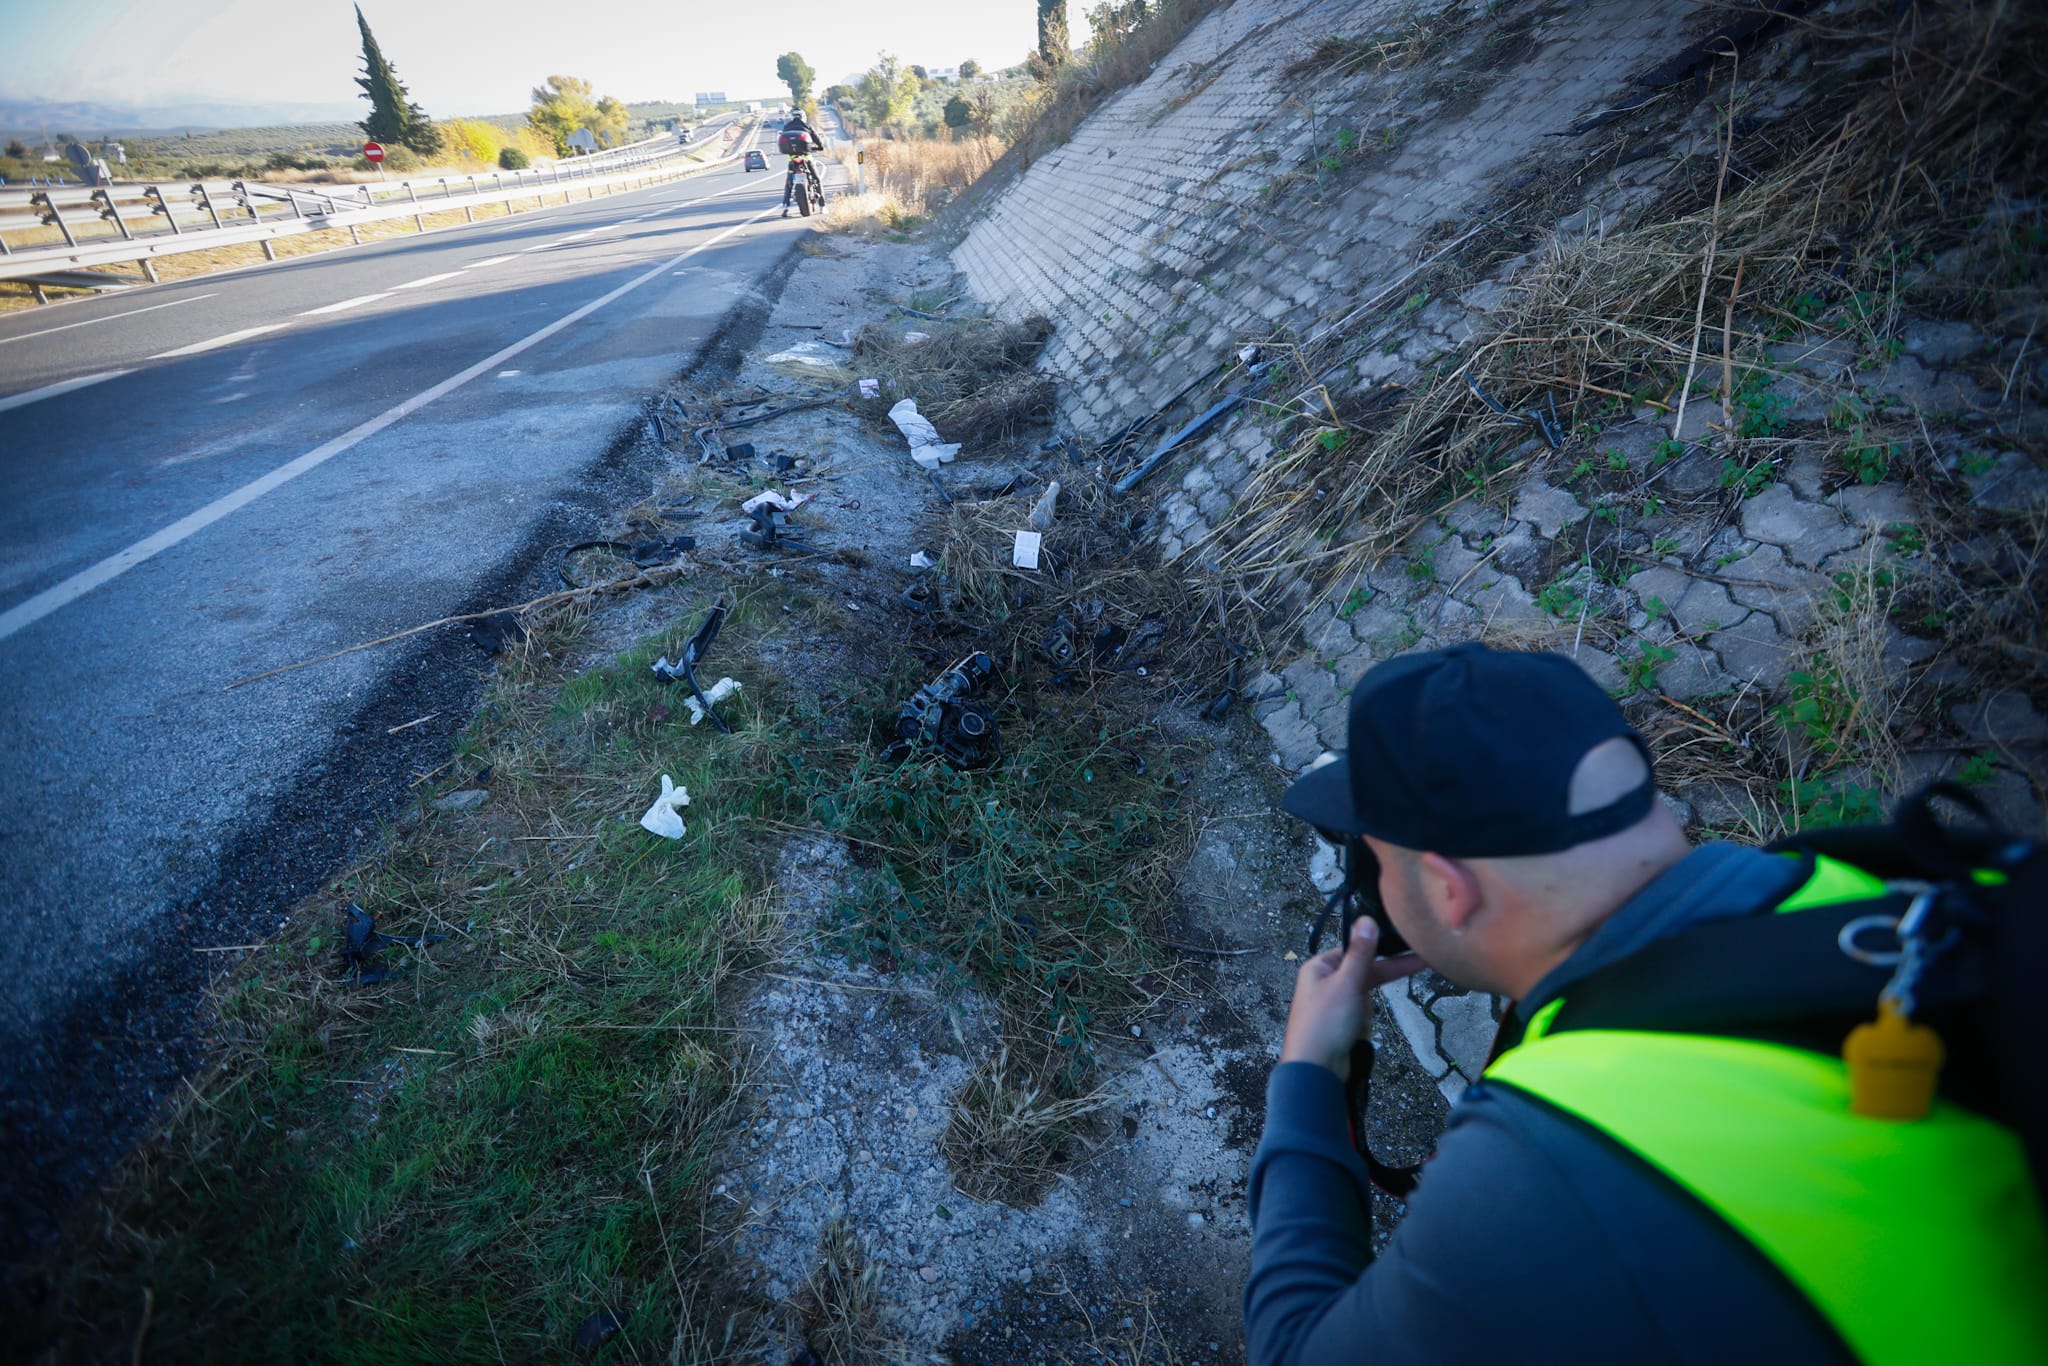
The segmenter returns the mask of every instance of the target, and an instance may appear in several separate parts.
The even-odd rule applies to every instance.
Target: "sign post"
[[[361,150],[362,156],[377,167],[381,180],[384,175],[382,164],[385,158],[385,149],[381,144],[375,141],[366,141]]]
[[[864,196],[867,192],[867,186],[865,174],[865,147],[857,147],[856,160],[859,182],[859,193]]]

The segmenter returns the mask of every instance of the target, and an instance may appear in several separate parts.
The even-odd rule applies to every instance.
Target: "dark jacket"
[[[1266,1130],[1252,1165],[1249,1200],[1255,1238],[1245,1304],[1250,1359],[1253,1363],[1555,1361],[1838,1363],[1853,1359],[1824,1318],[1755,1248],[1691,1195],[1584,1123],[1507,1088],[1478,1083],[1465,1091],[1386,1252],[1372,1257],[1367,1174],[1348,1140],[1343,1088],[1333,1073],[1311,1063],[1277,1066],[1269,1082]],[[1630,899],[1520,1004],[1531,1015],[1576,980],[1692,923],[1749,912],[1789,894],[1803,875],[1797,862],[1739,846],[1714,843],[1697,850]]]

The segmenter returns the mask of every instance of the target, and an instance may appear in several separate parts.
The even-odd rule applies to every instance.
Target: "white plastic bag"
[[[686,833],[686,826],[680,815],[680,807],[689,804],[690,799],[686,788],[676,787],[665,772],[661,777],[662,791],[638,823],[650,833],[669,839],[681,839]]]
[[[833,380],[845,379],[849,373],[842,364],[838,353],[824,341],[812,340],[802,342],[766,358],[767,363],[792,372]]]
[[[925,469],[934,470],[944,463],[954,460],[960,449],[960,443],[943,443],[933,425],[918,412],[915,398],[905,398],[890,409],[888,416],[908,440],[912,458]]]

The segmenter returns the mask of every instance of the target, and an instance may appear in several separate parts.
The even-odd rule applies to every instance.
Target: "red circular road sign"
[[[382,145],[374,141],[364,143],[361,152],[364,158],[374,164],[381,163],[385,156],[385,150]]]

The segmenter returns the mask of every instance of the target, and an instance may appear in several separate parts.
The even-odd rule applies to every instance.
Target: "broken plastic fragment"
[[[771,488],[756,495],[742,503],[742,510],[750,515],[763,506],[773,506],[786,511],[794,510],[810,499],[809,495],[799,494],[793,497]]]
[[[1013,548],[1013,566],[1024,569],[1035,570],[1039,568],[1043,537],[1041,533],[1034,531],[1017,531]]]
[[[686,788],[676,787],[665,772],[661,777],[662,791],[638,823],[651,833],[669,839],[681,839],[686,833],[686,826],[679,813],[681,807],[689,804],[690,799]]]
[[[875,398],[879,396],[879,380],[875,378],[861,378],[858,382],[860,395],[864,398]]]
[[[916,345],[930,340],[930,334],[920,331],[907,331],[904,336],[904,342],[908,345]]]
[[[743,685],[730,677],[723,677],[703,694],[705,700],[701,703],[696,695],[684,698],[685,706],[690,710],[692,726],[701,722],[708,713],[707,703],[714,705],[742,689]]]
[[[826,379],[843,380],[847,373],[830,347],[821,341],[802,342],[766,358],[766,363],[799,373]]]
[[[1248,344],[1236,353],[1236,358],[1241,365],[1249,366],[1257,354],[1257,346]]]
[[[1056,517],[1057,503],[1061,488],[1059,480],[1053,480],[1042,497],[1036,502],[1028,518],[1029,527],[1042,532],[1050,529]]]
[[[912,554],[909,558],[909,566],[914,569],[927,569],[934,568],[936,563],[926,552],[920,550]]]
[[[890,419],[906,437],[913,459],[924,468],[934,470],[941,464],[954,460],[960,449],[959,443],[944,443],[931,423],[919,413],[915,398],[905,398],[888,410]]]

